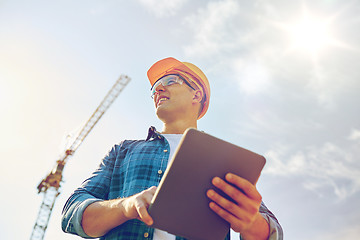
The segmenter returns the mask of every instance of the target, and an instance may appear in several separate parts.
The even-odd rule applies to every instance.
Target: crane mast
[[[122,74],[109,91],[100,104],[78,134],[74,141],[70,145],[56,162],[55,166],[45,178],[37,185],[38,193],[44,193],[43,198],[37,218],[36,222],[33,228],[30,240],[42,240],[44,237],[56,199],[60,193],[60,186],[62,179],[62,173],[65,165],[70,156],[73,155],[78,148],[96,124],[126,86],[131,79],[127,76]]]

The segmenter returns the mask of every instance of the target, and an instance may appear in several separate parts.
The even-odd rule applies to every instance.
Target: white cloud
[[[360,140],[360,130],[356,129],[353,129],[349,137],[347,138],[354,141]]]
[[[354,90],[360,83],[352,81],[360,75],[352,70],[357,68],[354,64],[358,62],[359,54],[338,46],[332,46],[319,53],[316,57],[304,51],[288,51],[292,44],[291,39],[291,32],[283,29],[278,25],[285,24],[291,24],[302,17],[301,2],[297,8],[293,3],[275,2],[270,4],[265,1],[250,2],[246,3],[241,1],[229,0],[209,2],[207,6],[199,10],[194,14],[185,18],[184,25],[189,26],[192,38],[189,43],[183,47],[185,54],[190,57],[196,57],[208,61],[212,61],[217,65],[222,64],[218,69],[222,74],[225,66],[234,65],[239,67],[230,69],[229,76],[236,75],[241,76],[240,83],[241,89],[249,93],[255,93],[264,82],[272,81],[272,85],[277,86],[280,91],[294,92],[293,96],[307,98],[313,98],[317,106],[328,111],[334,111],[340,108],[340,100],[346,93],[350,97],[355,96]],[[339,14],[323,12],[318,15],[327,18],[333,18],[340,22],[349,16],[345,13]],[[341,26],[351,29],[356,26],[352,23],[348,23]],[[348,35],[349,39],[356,38],[355,32]],[[338,38],[342,37],[338,32],[334,37]],[[308,3],[310,10],[313,6]],[[334,22],[332,28],[337,27]],[[243,64],[238,64],[240,59]]]
[[[237,44],[237,39],[238,30],[236,27],[236,21],[235,17],[239,15],[239,2],[232,0],[226,0],[224,1],[210,2],[205,9],[201,9],[195,14],[186,18],[185,20],[185,24],[190,26],[194,33],[194,41],[189,45],[184,47],[185,53],[190,56],[211,56],[225,50],[230,50],[236,48]]]
[[[270,80],[269,73],[266,67],[261,62],[256,60],[254,61],[246,61],[239,59],[234,62],[234,71],[235,75],[240,87],[240,91],[244,92],[248,94],[256,94],[261,93],[269,89],[270,84]]]
[[[174,16],[188,0],[170,0],[172,1],[166,0],[139,0],[139,1],[143,6],[147,8],[149,12],[160,18],[165,17]]]
[[[332,231],[326,231],[326,233],[320,235],[312,239],[317,240],[324,240],[322,239],[331,240],[336,240],[340,239],[345,240],[349,240],[358,239],[360,234],[360,229],[357,223],[355,222],[351,225],[344,228],[337,228]]]
[[[301,176],[305,179],[303,185],[306,189],[312,190],[321,195],[324,188],[331,187],[334,193],[340,200],[346,198],[359,191],[360,191],[360,173],[359,164],[357,160],[360,153],[359,149],[355,153],[353,143],[349,142],[346,147],[341,147],[329,142],[327,142],[320,146],[311,146],[295,153],[291,153],[291,148],[284,144],[275,146],[265,154],[269,163],[264,170],[265,175],[266,174],[281,176]]]

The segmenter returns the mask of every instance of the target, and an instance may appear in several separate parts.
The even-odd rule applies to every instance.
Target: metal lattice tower
[[[55,166],[52,170],[40,183],[37,188],[39,193],[43,193],[43,198],[35,225],[34,225],[30,240],[43,240],[56,199],[60,193],[60,186],[62,179],[62,173],[65,165],[70,156],[73,155],[78,148],[96,124],[129,82],[130,78],[125,75],[121,75],[89,119],[79,133],[75,139],[56,162]]]

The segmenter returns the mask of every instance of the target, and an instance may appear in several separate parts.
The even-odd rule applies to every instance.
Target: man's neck
[[[161,133],[166,134],[183,134],[186,129],[191,128],[197,128],[197,121],[189,121],[179,120],[174,122],[168,123],[164,122],[163,129]]]

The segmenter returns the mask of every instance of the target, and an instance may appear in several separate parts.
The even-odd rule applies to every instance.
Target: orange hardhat
[[[202,102],[203,106],[198,118],[199,119],[204,116],[207,110],[209,105],[210,93],[210,86],[207,78],[203,72],[199,68],[193,64],[186,62],[180,62],[174,58],[171,57],[160,60],[151,66],[147,73],[148,78],[152,87],[155,83],[155,82],[164,76],[173,73],[177,73],[186,77],[190,77],[191,79],[196,85],[201,86],[200,90],[202,91],[204,100],[203,98]]]

